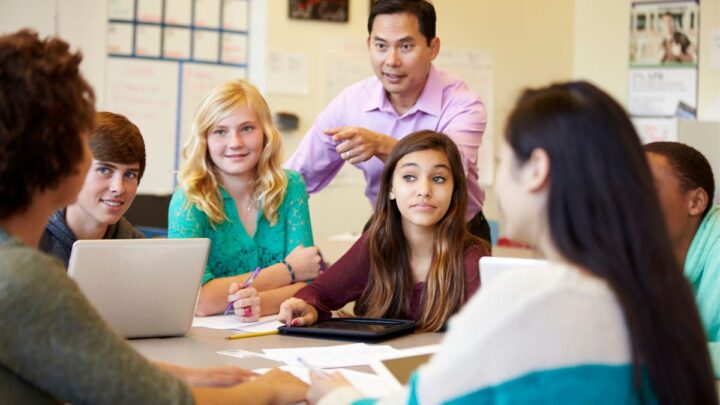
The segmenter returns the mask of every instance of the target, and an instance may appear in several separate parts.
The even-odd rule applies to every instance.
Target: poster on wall
[[[289,0],[288,10],[289,18],[293,19],[314,20],[337,22],[347,22],[349,15],[348,4],[350,0]]]
[[[697,101],[697,78],[699,30],[699,1],[686,1],[638,2],[632,3],[629,56],[628,107],[631,115],[641,117],[680,117],[694,119],[696,115]]]

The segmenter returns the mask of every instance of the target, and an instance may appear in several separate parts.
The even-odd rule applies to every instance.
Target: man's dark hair
[[[83,134],[89,134],[93,127],[95,97],[92,89],[80,73],[81,53],[70,53],[68,44],[60,39],[51,37],[41,40],[36,32],[25,29],[12,34],[0,36],[0,194],[2,198],[0,205],[0,220],[26,211],[36,193],[55,188],[66,178],[76,172],[78,162],[82,160],[84,152]]]
[[[389,14],[408,13],[416,16],[421,34],[425,37],[428,45],[430,45],[432,40],[436,37],[436,13],[433,5],[429,2],[425,0],[375,0],[372,4],[368,21],[368,34],[371,34],[374,22],[376,16],[383,14]]]
[[[670,165],[673,169],[680,183],[681,191],[686,192],[698,188],[704,189],[708,195],[709,199],[707,206],[703,213],[703,217],[707,214],[713,205],[712,203],[714,196],[715,188],[714,177],[710,163],[701,152],[690,146],[679,142],[652,142],[643,146],[645,152],[657,154],[665,157]]]

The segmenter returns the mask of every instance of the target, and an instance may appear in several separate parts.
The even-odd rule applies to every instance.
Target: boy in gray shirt
[[[85,178],[84,183],[76,202],[54,213],[51,217],[39,244],[41,250],[59,258],[67,268],[73,244],[78,239],[128,239],[145,238],[143,234],[134,228],[123,216],[133,202],[146,165],[146,157],[144,141],[138,127],[122,115],[106,112],[100,112],[95,115],[95,128],[90,137],[90,147],[93,157],[92,165]]]

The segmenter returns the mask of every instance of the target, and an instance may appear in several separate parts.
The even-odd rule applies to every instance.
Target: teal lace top
[[[288,180],[287,192],[278,212],[278,222],[272,227],[259,209],[255,234],[251,239],[241,222],[233,199],[221,186],[220,190],[224,203],[224,212],[228,220],[212,228],[208,216],[193,205],[189,207],[184,190],[179,187],[175,192],[170,203],[168,218],[168,237],[174,238],[207,237],[212,241],[203,284],[214,278],[233,276],[253,271],[257,266],[266,267],[281,262],[297,245],[310,246],[314,245],[308,206],[308,196],[303,179],[298,172],[285,170]]]

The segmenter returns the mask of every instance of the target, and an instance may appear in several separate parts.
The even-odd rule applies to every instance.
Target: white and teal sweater
[[[363,400],[356,391],[346,388],[338,389],[326,395],[319,404],[488,404],[531,403],[535,404],[562,403],[637,403],[640,399],[632,384],[631,352],[623,314],[614,294],[604,281],[566,265],[552,263],[545,267],[507,271],[482,287],[478,293],[450,323],[448,332],[439,351],[430,362],[415,373],[408,387],[387,398]],[[646,403],[657,402],[645,378],[644,395]]]

